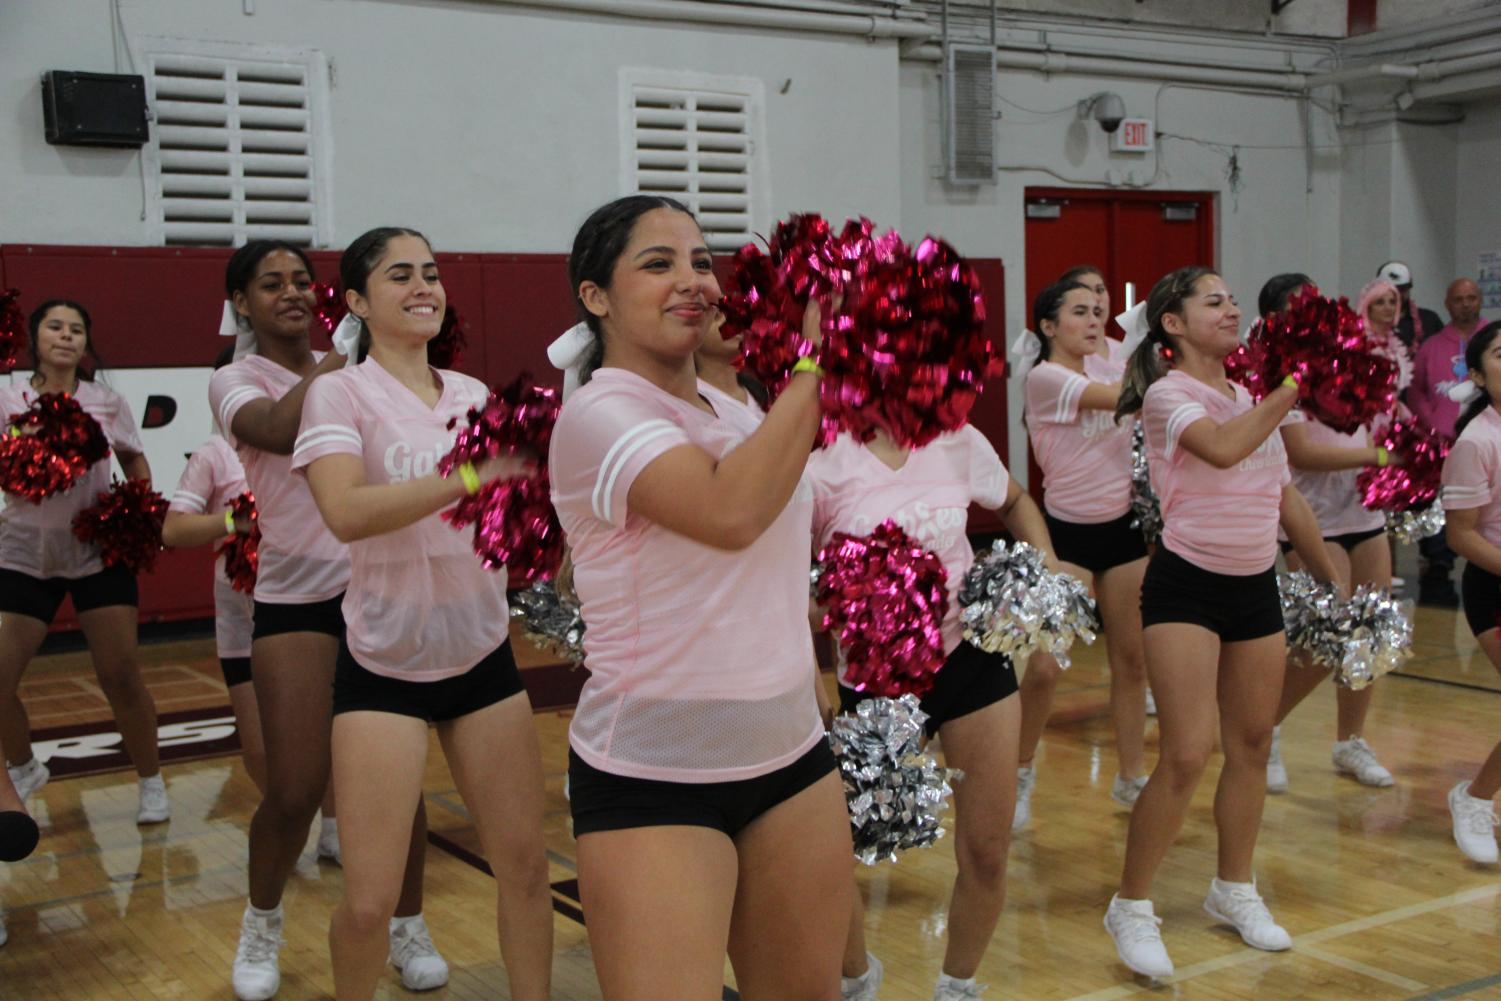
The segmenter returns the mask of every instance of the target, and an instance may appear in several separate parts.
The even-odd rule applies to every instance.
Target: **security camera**
[[[1126,114],[1124,103],[1121,97],[1113,92],[1100,92],[1079,103],[1079,118],[1093,118],[1107,134],[1117,132]]]

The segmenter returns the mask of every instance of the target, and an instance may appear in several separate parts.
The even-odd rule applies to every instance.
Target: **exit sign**
[[[1155,135],[1153,120],[1141,118],[1127,118],[1122,120],[1120,126],[1110,137],[1110,149],[1116,152],[1147,152],[1154,149]]]

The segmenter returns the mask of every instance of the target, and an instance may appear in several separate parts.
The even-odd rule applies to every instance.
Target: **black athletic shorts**
[[[39,578],[16,570],[0,568],[0,612],[22,615],[51,624],[65,597],[71,595],[76,613],[112,606],[139,607],[139,595],[136,577],[128,568],[117,566],[80,578]]]
[[[967,641],[961,641],[937,673],[934,685],[920,700],[920,709],[929,716],[924,725],[928,738],[933,737],[944,723],[960,718],[1003,700],[1019,690],[1017,672],[1005,654],[985,652]],[[872,696],[841,684],[839,688],[840,713],[854,713],[858,704]]]
[[[1277,634],[1285,629],[1275,567],[1250,575],[1226,575],[1204,570],[1160,545],[1150,560],[1143,583],[1141,601],[1143,627],[1165,623],[1187,623],[1201,626],[1217,634],[1223,642],[1247,641]]]
[[[1461,589],[1462,605],[1467,622],[1473,634],[1477,636],[1500,625],[1498,618],[1501,614],[1501,578],[1468,561],[1461,577]]]
[[[361,666],[353,657],[346,644],[341,643],[334,679],[333,715],[356,711],[375,711],[413,717],[431,723],[447,722],[478,711],[523,691],[523,685],[510,643],[506,642],[462,675],[435,681],[410,681],[376,674]]]
[[[1381,536],[1385,534],[1385,527],[1322,537],[1326,543],[1332,543],[1341,547],[1348,553],[1352,552],[1356,547],[1367,540]],[[1284,540],[1279,542],[1279,547],[1284,554],[1291,553],[1293,549],[1292,542]]]
[[[251,657],[240,657],[228,658],[220,657],[221,670],[227,689],[252,681],[251,662]]]
[[[1141,529],[1131,527],[1135,513],[1129,512],[1119,518],[1106,522],[1089,524],[1068,522],[1045,513],[1046,524],[1058,559],[1084,568],[1096,574],[1148,557],[1148,550]]]
[[[568,775],[571,812],[575,836],[604,831],[656,826],[693,826],[711,828],[734,838],[758,817],[800,793],[837,769],[837,763],[826,739],[820,739],[795,761],[773,772],[751,779],[724,782],[686,783],[632,778],[605,772],[591,766],[570,749]]]
[[[281,634],[305,632],[322,633],[342,640],[345,634],[345,625],[342,614],[343,592],[331,598],[313,603],[273,603],[254,600],[252,640]]]

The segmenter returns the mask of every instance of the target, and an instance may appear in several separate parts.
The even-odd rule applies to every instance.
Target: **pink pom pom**
[[[1376,444],[1387,449],[1392,456],[1401,458],[1402,464],[1383,467],[1366,467],[1357,475],[1357,486],[1361,493],[1363,505],[1369,509],[1400,513],[1422,509],[1434,503],[1439,496],[1444,461],[1450,449],[1448,440],[1416,423],[1396,421],[1377,436]]]
[[[110,490],[100,493],[96,504],[77,513],[73,521],[73,532],[80,541],[96,546],[106,567],[122,566],[136,574],[151,570],[162,547],[161,532],[168,505],[162,495],[153,490],[147,480],[114,480]]]
[[[439,332],[428,344],[428,361],[432,367],[440,369],[451,369],[458,365],[467,346],[467,335],[466,326],[459,313],[452,305],[447,305]]]
[[[18,304],[20,293],[18,289],[9,289],[0,295],[0,374],[7,374],[14,370],[19,362],[22,349],[27,345],[29,338],[26,319]]]
[[[921,695],[930,689],[945,658],[941,626],[948,609],[947,572],[938,557],[915,542],[889,519],[864,538],[837,533],[818,555],[816,598],[826,609],[824,627],[836,631],[847,668],[845,677],[858,691],[876,696]]]

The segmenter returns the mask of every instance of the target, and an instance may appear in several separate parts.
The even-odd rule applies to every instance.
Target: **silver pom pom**
[[[939,766],[934,756],[922,749],[923,725],[928,716],[920,710],[918,697],[908,694],[898,699],[874,698],[860,702],[854,714],[835,717],[829,739],[840,768],[849,809],[856,858],[870,866],[883,859],[894,861],[900,851],[929,846],[942,836],[941,818],[952,791],[951,782],[962,777],[959,771]]]
[[[581,665],[584,660],[582,640],[585,629],[579,606],[558,594],[552,582],[539,580],[523,591],[518,592],[509,599],[511,618],[521,620],[524,636],[540,649],[575,665]]]
[[[1340,601],[1333,586],[1316,582],[1306,571],[1278,575],[1288,644],[1306,652],[1313,664],[1332,669],[1336,683],[1353,690],[1363,689],[1379,677],[1395,669],[1412,654],[1412,629],[1408,604],[1392,598],[1389,592],[1362,585],[1345,601]]]
[[[1436,501],[1425,508],[1409,511],[1386,513],[1386,531],[1400,543],[1414,543],[1422,539],[1437,535],[1443,531],[1445,526],[1445,514],[1440,503]]]
[[[1075,642],[1093,643],[1097,629],[1096,606],[1082,582],[1070,575],[1047,571],[1041,551],[1022,541],[1009,546],[998,540],[990,551],[980,554],[967,573],[959,591],[965,639],[987,652],[1004,652],[1019,667],[1038,648],[1052,654],[1063,669],[1072,665],[1067,652]]]
[[[1134,422],[1132,437],[1132,481],[1131,502],[1133,515],[1132,527],[1141,531],[1148,545],[1155,545],[1163,531],[1163,521],[1159,500],[1152,489],[1144,439],[1144,429],[1141,420]]]

